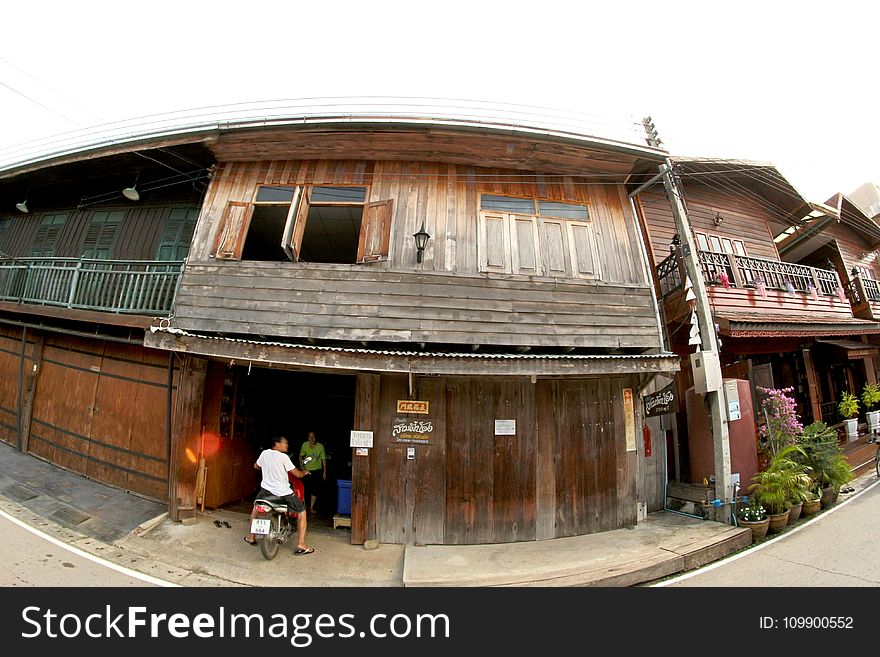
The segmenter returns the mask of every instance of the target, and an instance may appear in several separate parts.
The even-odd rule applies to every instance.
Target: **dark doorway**
[[[330,523],[337,509],[337,480],[351,481],[351,461],[350,432],[353,428],[356,379],[353,375],[319,374],[260,368],[235,366],[230,380],[234,382],[234,433],[249,446],[249,456],[241,459],[239,467],[253,473],[253,462],[262,450],[271,447],[274,437],[284,434],[289,440],[289,457],[297,464],[301,446],[310,431],[314,431],[318,441],[324,445],[327,458],[327,480],[319,482],[316,506],[315,521]],[[244,496],[235,509],[249,512],[249,505],[259,486],[259,474],[253,477],[253,491],[250,484],[235,497]]]

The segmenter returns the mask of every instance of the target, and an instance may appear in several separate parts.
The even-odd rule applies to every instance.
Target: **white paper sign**
[[[373,448],[373,431],[353,431],[350,432],[350,447],[360,447]]]
[[[502,420],[496,419],[494,422],[494,433],[496,436],[503,435],[516,435],[516,419]]]

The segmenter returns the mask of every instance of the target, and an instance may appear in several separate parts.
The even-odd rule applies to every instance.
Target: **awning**
[[[844,357],[850,359],[860,359],[877,355],[878,351],[877,347],[858,341],[853,340],[839,339],[834,340],[830,339],[821,339],[816,340],[817,344],[826,345],[835,350],[841,352]]]
[[[719,327],[720,334],[735,337],[827,337],[863,335],[880,333],[880,322],[848,317],[829,317],[813,314],[778,314],[723,311],[715,313],[715,319]]]

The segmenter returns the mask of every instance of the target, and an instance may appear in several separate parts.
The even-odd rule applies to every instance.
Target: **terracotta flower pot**
[[[738,520],[738,526],[751,528],[752,532],[752,540],[753,542],[766,536],[770,521],[768,517],[760,521],[752,521]]]
[[[822,502],[818,499],[808,502],[804,502],[802,506],[801,515],[803,517],[807,517],[813,515],[819,511]]]
[[[830,506],[836,502],[838,497],[839,489],[835,487],[829,486],[821,489],[822,493],[821,498],[821,507],[826,508]]]
[[[769,524],[768,532],[772,533],[777,533],[783,531],[788,521],[789,511],[787,508],[784,512],[776,514],[768,514]]]
[[[802,507],[803,503],[801,502],[796,504],[792,504],[789,510],[788,524],[792,524],[794,522],[798,520],[802,513]]]

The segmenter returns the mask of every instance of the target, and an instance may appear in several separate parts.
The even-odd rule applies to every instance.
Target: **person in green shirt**
[[[311,461],[303,466],[313,476],[303,479],[305,490],[305,499],[309,503],[310,512],[314,515],[316,499],[322,483],[326,481],[327,476],[326,457],[323,444],[317,441],[315,433],[310,431],[307,435],[307,440],[301,446],[299,457],[301,465],[305,457],[311,457]],[[318,470],[322,471],[322,479],[317,479]]]

